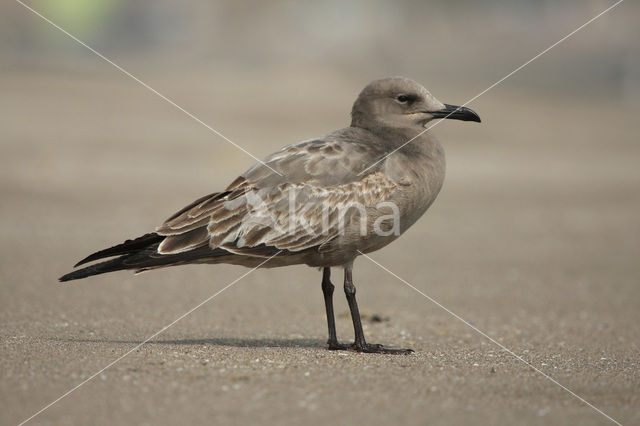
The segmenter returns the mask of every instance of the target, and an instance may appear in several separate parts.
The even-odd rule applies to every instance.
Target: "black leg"
[[[344,285],[344,289],[351,313],[354,328],[355,340],[354,344],[350,349],[360,352],[391,354],[408,354],[414,351],[410,349],[390,349],[380,345],[366,343],[363,330],[359,311],[355,296],[356,290],[352,278],[352,267],[350,265],[345,268]]]
[[[355,296],[356,290],[352,280],[352,273],[351,268],[345,268],[344,277],[344,290],[350,310],[354,328],[355,340],[354,344],[356,349],[364,348],[366,345],[359,311]]]
[[[322,289],[324,297],[329,334],[328,345],[329,349],[334,350],[343,349],[347,349],[348,346],[339,344],[337,338],[333,306],[333,298],[334,286],[330,280],[330,268],[326,266],[323,270]]]

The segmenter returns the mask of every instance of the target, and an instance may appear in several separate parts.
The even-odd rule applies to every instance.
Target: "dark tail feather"
[[[99,259],[121,255],[130,254],[145,249],[151,245],[162,241],[165,237],[159,235],[155,233],[149,233],[137,238],[133,240],[127,240],[123,243],[97,252],[92,254],[78,262],[74,267],[77,267],[86,263],[94,261]]]
[[[59,282],[65,282],[67,281],[85,278],[91,276],[130,268],[132,266],[125,265],[124,261],[128,256],[125,255],[118,258],[99,263],[71,272],[59,278]]]
[[[212,260],[218,258],[222,258],[233,254],[218,248],[213,250],[207,246],[200,247],[187,252],[168,255],[161,255],[157,254],[157,250],[158,242],[136,252],[125,254],[117,258],[94,264],[69,273],[59,278],[60,283],[72,280],[80,279],[109,272],[129,269],[139,271],[156,268],[189,263],[206,259]],[[112,249],[108,249],[98,253],[106,252]]]

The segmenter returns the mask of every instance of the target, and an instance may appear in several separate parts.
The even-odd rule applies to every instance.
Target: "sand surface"
[[[621,105],[616,98],[544,95],[505,87],[470,105],[482,116],[483,124],[446,122],[433,129],[444,143],[449,163],[445,188],[431,210],[400,240],[373,255],[374,259],[621,423],[640,424],[640,187],[638,106]],[[188,266],[138,275],[122,272],[62,285],[56,279],[88,253],[151,230],[184,204],[223,187],[254,161],[136,84],[108,69],[98,71],[47,73],[4,72],[0,79],[2,144],[0,160],[0,424],[18,424],[246,272],[238,266]],[[386,356],[326,351],[326,327],[319,272],[305,267],[255,271],[33,419],[31,424],[282,424],[611,424],[606,418],[368,260],[358,259],[354,277],[368,341],[415,349],[411,356]],[[221,76],[194,73],[152,76],[149,81],[260,158],[289,143],[320,135],[347,123],[350,104],[360,89],[336,78],[335,91],[291,77],[287,91],[255,80],[247,84],[255,93],[248,109],[232,85],[213,85]],[[478,90],[443,82],[432,91],[446,103],[462,102]],[[336,291],[337,331],[344,342],[354,338],[343,292]],[[342,272],[335,270],[334,280],[340,290]]]

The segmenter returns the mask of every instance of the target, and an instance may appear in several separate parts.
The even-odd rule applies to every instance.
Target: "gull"
[[[198,199],[171,216],[153,232],[92,254],[77,263],[75,267],[95,262],[61,277],[59,281],[68,281],[119,270],[143,271],[170,266],[201,263],[214,264],[224,263],[252,267],[278,267],[301,264],[322,269],[321,287],[323,292],[329,333],[328,349],[370,353],[407,354],[413,350],[392,348],[366,342],[356,299],[352,273],[354,260],[360,255],[380,249],[395,240],[420,218],[435,200],[443,184],[445,173],[445,157],[441,144],[425,127],[431,120],[443,118],[480,122],[479,116],[469,108],[441,103],[419,83],[405,77],[390,77],[371,82],[361,91],[352,108],[350,126],[330,133],[325,136],[285,147],[250,167],[223,190]],[[353,322],[355,339],[354,344],[342,344],[337,340],[333,304],[334,286],[330,278],[332,266],[344,269],[344,290]]]

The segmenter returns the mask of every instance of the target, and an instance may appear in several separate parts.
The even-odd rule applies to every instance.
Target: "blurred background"
[[[546,355],[557,352],[583,361],[582,376],[561,369],[552,371],[626,420],[638,420],[637,389],[640,285],[640,45],[640,2],[626,1],[467,106],[482,116],[483,124],[442,122],[433,129],[445,146],[449,165],[444,190],[432,209],[399,241],[375,255],[377,260],[445,305],[514,348]],[[61,287],[55,280],[85,254],[150,231],[186,203],[225,186],[255,161],[18,3],[9,0],[0,5],[0,324],[3,337],[2,420],[15,423],[76,382],[71,371],[83,365],[87,373],[111,360],[110,348],[128,348],[244,272],[240,268],[196,266],[132,276],[123,272]],[[27,4],[259,158],[287,145],[348,125],[351,103],[370,80],[399,74],[419,81],[444,103],[462,104],[614,3],[602,0],[495,0],[308,2],[213,1],[31,0]],[[290,338],[313,338],[311,346],[323,347],[325,329],[318,275],[305,267],[255,272],[225,296],[226,302],[189,317],[169,331],[168,342],[216,336],[250,339],[273,338],[293,347]],[[453,359],[468,350],[484,350],[469,330],[367,261],[359,260],[356,271],[361,310],[391,315],[388,325],[369,325],[370,340],[407,344],[426,354],[436,346]],[[468,394],[432,394],[431,406],[410,405],[394,394],[371,404],[387,410],[380,416],[411,423],[427,413],[464,416],[487,384],[467,381]],[[115,422],[134,418],[127,401],[118,399],[119,383],[102,380],[94,392],[87,390],[82,404],[51,409],[50,420],[92,423],[94,413]],[[176,395],[149,371],[144,378],[160,396],[128,395],[146,410],[142,419],[168,420],[172,414],[152,401]],[[484,410],[466,420],[491,422],[497,406],[509,420],[510,395],[526,392],[505,378],[505,400],[484,400]],[[560,425],[567,414],[555,404],[574,404],[552,392],[516,405],[526,414],[551,407]],[[371,377],[383,391],[389,383],[416,385],[417,366],[391,376]],[[351,397],[337,392],[317,401],[348,417],[354,413],[339,405]],[[351,336],[346,304],[339,300],[339,330],[345,340]],[[294,422],[304,415],[288,417],[260,399],[244,398],[245,404],[272,407],[272,418]],[[599,358],[617,360],[610,370],[590,369]],[[468,374],[461,369],[433,379],[440,390],[454,374]],[[572,412],[581,423],[593,414],[578,407]],[[270,398],[295,392],[298,382]],[[522,411],[512,411],[514,422],[523,421]],[[251,376],[249,383],[260,386],[260,378]],[[185,395],[199,396],[178,386]]]

